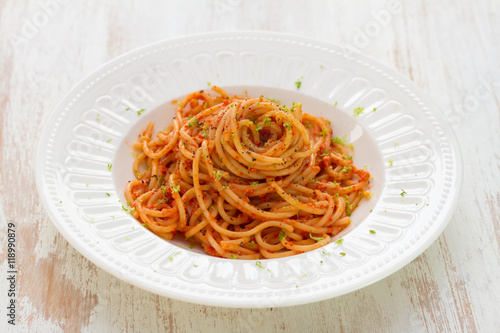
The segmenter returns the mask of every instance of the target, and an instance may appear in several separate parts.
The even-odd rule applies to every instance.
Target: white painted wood
[[[121,332],[125,331],[150,332],[266,332],[343,331],[350,332],[497,331],[500,326],[500,147],[500,2],[493,0],[467,1],[370,1],[251,1],[229,0],[199,1],[72,1],[52,0],[30,1],[0,0],[0,229],[2,267],[6,267],[6,222],[12,221],[17,224],[18,270],[18,330],[38,332]],[[263,30],[287,32],[348,45],[398,70],[431,95],[452,122],[464,154],[465,178],[458,209],[445,232],[428,250],[402,270],[371,286],[341,297],[308,305],[273,309],[229,309],[195,305],[160,297],[122,282],[89,262],[60,236],[41,206],[33,176],[35,148],[44,120],[57,102],[74,84],[101,64],[124,52],[157,40],[195,33],[222,30]],[[1,275],[0,331],[11,329],[6,322],[7,282]]]

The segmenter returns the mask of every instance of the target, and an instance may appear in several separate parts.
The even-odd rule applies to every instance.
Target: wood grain
[[[468,1],[434,0],[404,2],[359,0],[351,2],[315,1],[250,1],[228,0],[198,1],[34,1],[0,0],[0,230],[2,267],[6,267],[6,223],[12,220],[17,226],[19,308],[16,328],[20,331],[39,332],[202,332],[321,332],[330,331],[353,332],[494,332],[500,327],[500,134],[500,2],[493,0]],[[228,309],[189,304],[154,295],[116,279],[84,258],[60,236],[41,206],[34,179],[34,152],[44,121],[57,102],[74,84],[101,64],[126,51],[158,40],[196,33],[222,30],[263,30],[287,32],[350,46],[396,69],[430,94],[452,123],[464,156],[464,184],[457,211],[442,236],[419,257],[395,274],[366,288],[331,300],[295,307],[268,309]],[[0,314],[2,331],[12,330],[5,320],[7,285],[2,275]],[[388,11],[392,3],[400,6],[400,10],[390,15],[388,21],[376,21],[383,11]],[[370,22],[379,22],[380,28],[361,44],[360,36],[370,28]]]

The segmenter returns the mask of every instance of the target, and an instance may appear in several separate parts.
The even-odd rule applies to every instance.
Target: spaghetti
[[[329,243],[331,238],[349,225],[350,215],[362,198],[371,195],[367,190],[370,177],[368,172],[353,165],[350,147],[337,138],[332,138],[331,124],[327,120],[302,112],[302,105],[294,103],[290,108],[264,98],[246,98],[228,95],[222,88],[212,86],[218,96],[214,97],[204,90],[193,92],[180,101],[172,125],[153,137],[154,123],[149,123],[132,146],[138,151],[132,168],[137,179],[128,182],[125,194],[133,216],[154,233],[168,241],[179,231],[187,240],[198,243],[212,256],[237,259],[279,258],[314,250]]]

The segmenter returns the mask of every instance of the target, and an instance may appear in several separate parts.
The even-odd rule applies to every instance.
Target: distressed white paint
[[[44,7],[49,1],[0,0],[0,219],[1,261],[5,268],[6,221],[14,220],[18,226],[19,303],[17,328],[21,331],[148,332],[172,331],[179,332],[283,331],[292,332],[337,330],[354,332],[493,331],[500,326],[500,250],[500,109],[500,2],[493,0],[467,1],[408,1],[398,10],[390,11],[392,1],[250,1],[228,0],[200,1],[59,1],[60,5]],[[327,301],[296,307],[272,309],[228,309],[189,304],[160,297],[124,283],[96,267],[70,246],[54,228],[42,208],[35,187],[33,175],[33,158],[38,136],[44,120],[57,101],[81,78],[106,61],[128,50],[157,40],[201,32],[244,29],[288,32],[356,47],[362,52],[398,70],[431,95],[453,123],[465,157],[465,179],[458,210],[442,236],[422,255],[400,271],[373,285],[353,293]],[[1,275],[0,331],[7,331],[5,310],[7,285]],[[13,38],[20,38],[24,32],[24,44],[12,45]],[[30,24],[41,26],[28,36]],[[363,39],[362,31],[372,36]]]

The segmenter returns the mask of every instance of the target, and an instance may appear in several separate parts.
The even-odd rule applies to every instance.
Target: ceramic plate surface
[[[255,32],[205,34],[164,41],[135,50],[111,61],[80,82],[58,105],[48,119],[40,140],[36,158],[36,182],[44,205],[60,233],[84,256],[118,278],[155,293],[181,300],[203,304],[233,307],[272,307],[296,305],[322,300],[350,292],[375,282],[403,267],[426,249],[440,234],[450,219],[460,190],[462,171],[460,154],[453,133],[432,101],[408,80],[392,70],[364,56],[334,45],[290,35]],[[242,261],[210,257],[197,248],[190,249],[181,237],[169,243],[149,232],[121,208],[125,201],[123,193],[127,181],[132,179],[132,156],[127,145],[149,121],[155,121],[157,130],[171,123],[175,106],[169,102],[196,90],[208,89],[208,82],[225,88],[231,93],[270,97],[289,105],[293,102],[302,102],[304,111],[332,120],[334,136],[342,136],[355,147],[354,163],[359,167],[365,165],[374,177],[371,183],[374,196],[364,201],[352,216],[352,225],[342,232],[343,244],[332,243],[312,252],[276,260]],[[352,110],[360,107],[365,108],[357,117]],[[299,90],[296,81],[302,82]]]

